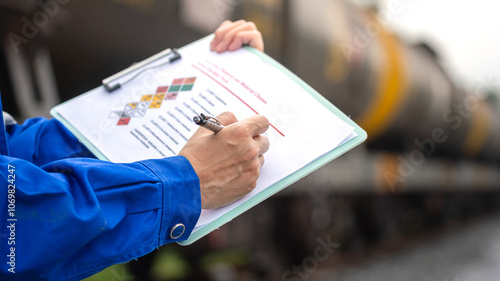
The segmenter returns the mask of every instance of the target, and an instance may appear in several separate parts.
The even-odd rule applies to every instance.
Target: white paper
[[[265,134],[270,139],[270,150],[264,155],[265,159],[256,189],[243,198],[225,207],[213,210],[203,210],[195,230],[210,222],[254,196],[258,193],[334,149],[342,143],[356,136],[353,128],[327,109],[306,91],[285,74],[246,49],[218,54],[209,51],[209,39],[186,46],[180,52],[183,59],[145,72],[110,94],[101,86],[58,107],[56,112],[75,128],[112,162],[132,162],[140,160],[161,158],[176,155],[197,128],[191,118],[200,113],[215,116],[224,111],[232,111],[240,121],[255,114],[262,114],[270,120],[271,126]],[[171,92],[174,80],[179,78],[194,78],[194,83],[183,91]],[[164,86],[170,87],[164,96],[156,95],[158,88]],[[148,95],[153,95],[152,100],[146,102]],[[130,74],[124,81],[135,74]]]

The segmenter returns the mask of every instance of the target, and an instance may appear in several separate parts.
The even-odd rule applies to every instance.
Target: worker
[[[147,254],[164,244],[187,239],[196,224],[202,209],[215,208],[226,205],[244,196],[254,188],[264,161],[263,154],[269,149],[269,141],[263,134],[270,124],[264,116],[256,115],[239,122],[232,113],[226,112],[216,116],[226,128],[216,134],[203,128],[198,129],[177,156],[129,163],[113,163],[96,159],[60,122],[54,119],[35,118],[26,120],[22,125],[16,124],[12,117],[5,113],[1,115],[0,134],[0,203],[2,226],[0,232],[0,280],[80,280],[117,263],[123,263]],[[215,32],[215,36],[210,46],[213,51],[222,52],[235,50],[246,44],[262,51],[264,47],[261,35],[253,23],[241,20],[235,22],[225,21]],[[210,142],[210,150],[205,146]]]

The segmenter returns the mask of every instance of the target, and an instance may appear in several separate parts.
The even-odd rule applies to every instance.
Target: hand
[[[186,144],[179,154],[185,157],[189,160],[200,180],[202,208],[207,209],[221,207],[240,199],[255,188],[264,160],[263,154],[269,149],[269,142],[267,138],[261,135],[269,128],[269,121],[264,116],[256,115],[239,122],[233,114],[228,111],[217,116],[225,128],[217,133],[200,127]]]
[[[227,51],[233,51],[239,49],[243,44],[247,44],[263,52],[264,50],[264,43],[261,34],[253,22],[248,22],[244,20],[240,20],[235,22],[225,21],[219,26],[215,32],[215,36],[211,43],[211,50],[219,53]]]

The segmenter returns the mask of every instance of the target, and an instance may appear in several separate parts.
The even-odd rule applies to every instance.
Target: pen
[[[193,117],[193,121],[198,125],[207,129],[211,130],[215,133],[216,133],[223,129],[224,127],[218,119],[214,117],[206,116],[202,113],[199,114],[201,115]]]

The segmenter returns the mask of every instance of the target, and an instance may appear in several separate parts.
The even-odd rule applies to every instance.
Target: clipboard
[[[292,80],[296,85],[302,89],[327,110],[335,115],[341,120],[354,128],[355,137],[340,145],[278,181],[268,187],[234,208],[206,224],[201,226],[193,231],[187,240],[176,242],[181,245],[189,245],[200,239],[270,197],[350,150],[357,146],[366,140],[367,136],[366,132],[347,116],[310,86],[282,65],[267,55],[248,46],[242,47],[251,53]],[[148,59],[104,80],[102,86],[110,95],[123,84],[139,76],[144,70],[171,63],[175,63],[180,57],[177,52],[168,49]],[[51,115],[63,123],[94,155],[100,159],[109,161],[109,159],[63,116],[58,110],[64,103],[51,109]],[[179,49],[180,53],[194,44],[209,44],[214,35],[210,35],[187,45]]]

